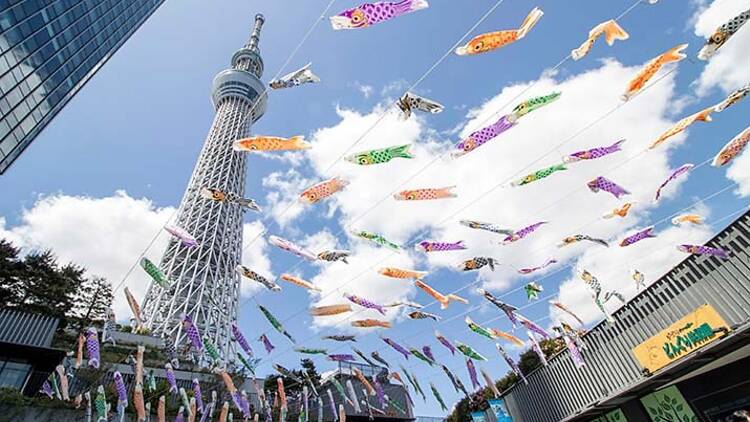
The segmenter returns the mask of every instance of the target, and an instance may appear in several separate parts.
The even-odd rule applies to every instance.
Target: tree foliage
[[[447,418],[447,422],[472,422],[471,413],[477,411],[481,411],[488,408],[487,400],[493,398],[493,392],[487,387],[474,392],[470,397],[465,397],[457,403],[453,411]],[[518,363],[519,369],[526,376],[541,365],[541,361],[539,357],[534,351],[529,349],[521,354]],[[557,338],[555,339],[546,339],[539,342],[542,350],[547,358],[553,356],[562,350],[566,346],[562,340]],[[514,372],[509,371],[506,375],[495,382],[497,388],[502,394],[520,380]]]
[[[105,279],[98,277],[87,278],[85,268],[73,263],[60,265],[52,251],[32,252],[22,256],[21,250],[8,241],[0,238],[0,306],[57,317],[61,320],[60,329],[71,323],[87,324],[102,321],[106,315],[106,309],[111,306],[112,296],[112,287]]]

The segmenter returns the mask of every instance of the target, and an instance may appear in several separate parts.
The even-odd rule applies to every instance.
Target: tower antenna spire
[[[252,50],[257,53],[259,53],[259,45],[260,35],[265,19],[262,14],[256,14],[255,19],[254,26],[250,37],[246,46],[247,48]]]

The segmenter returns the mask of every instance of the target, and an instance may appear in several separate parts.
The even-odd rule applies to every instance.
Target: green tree
[[[321,377],[317,370],[316,366],[310,358],[304,358],[300,360],[302,371],[306,372],[309,378],[316,390],[320,391]]]
[[[85,280],[77,289],[75,305],[73,312],[79,323],[79,330],[93,323],[99,323],[105,321],[107,316],[107,310],[111,307],[113,296],[112,286],[107,280],[101,277],[95,276]]]
[[[60,329],[66,327],[70,321],[79,321],[83,319],[85,323],[102,320],[106,313],[106,308],[111,305],[112,295],[112,288],[103,278],[95,277],[87,280],[85,268],[73,263],[60,266],[53,252],[49,250],[21,255],[21,250],[8,241],[0,238],[0,306],[53,316],[60,318]]]
[[[492,398],[493,394],[489,388],[485,388],[476,392],[469,397],[465,397],[457,403],[454,410],[447,418],[447,422],[472,422],[471,412],[485,410],[488,406],[487,399]],[[518,363],[519,369],[526,376],[541,365],[541,361],[538,355],[532,350],[525,350],[520,356]],[[550,358],[565,348],[565,344],[563,340],[559,338],[553,339],[546,339],[539,342],[542,350],[546,358]],[[519,381],[519,377],[513,372],[509,371],[506,375],[501,378],[495,383],[498,390],[503,393]]]
[[[19,259],[20,250],[4,239],[0,239],[0,303],[4,306],[9,306],[16,304],[20,301],[21,288],[20,283],[20,275],[23,269],[23,263]]]

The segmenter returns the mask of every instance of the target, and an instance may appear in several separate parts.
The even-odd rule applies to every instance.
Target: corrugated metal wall
[[[529,385],[517,384],[505,398],[506,402],[516,421],[525,422],[556,422],[571,416],[602,399],[642,381],[641,368],[630,350],[703,304],[711,304],[731,326],[749,321],[750,315],[750,213],[746,213],[706,244],[710,246],[720,247],[731,252],[731,258],[726,260],[705,256],[690,256],[616,312],[613,316],[617,322],[612,326],[601,322],[583,337],[587,348],[582,351],[586,364],[582,369],[576,369],[567,350],[550,360],[548,367],[539,369],[528,376]]]
[[[0,308],[0,342],[13,343],[23,345],[38,347],[50,347],[55,332],[59,323],[59,319],[55,317],[44,315],[27,313],[6,308]]]

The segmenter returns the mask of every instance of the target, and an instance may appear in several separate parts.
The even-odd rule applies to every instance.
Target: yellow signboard
[[[727,324],[711,305],[705,304],[659,333],[634,348],[633,353],[642,366],[651,372],[655,371],[718,339],[717,332],[724,330],[729,331]]]

